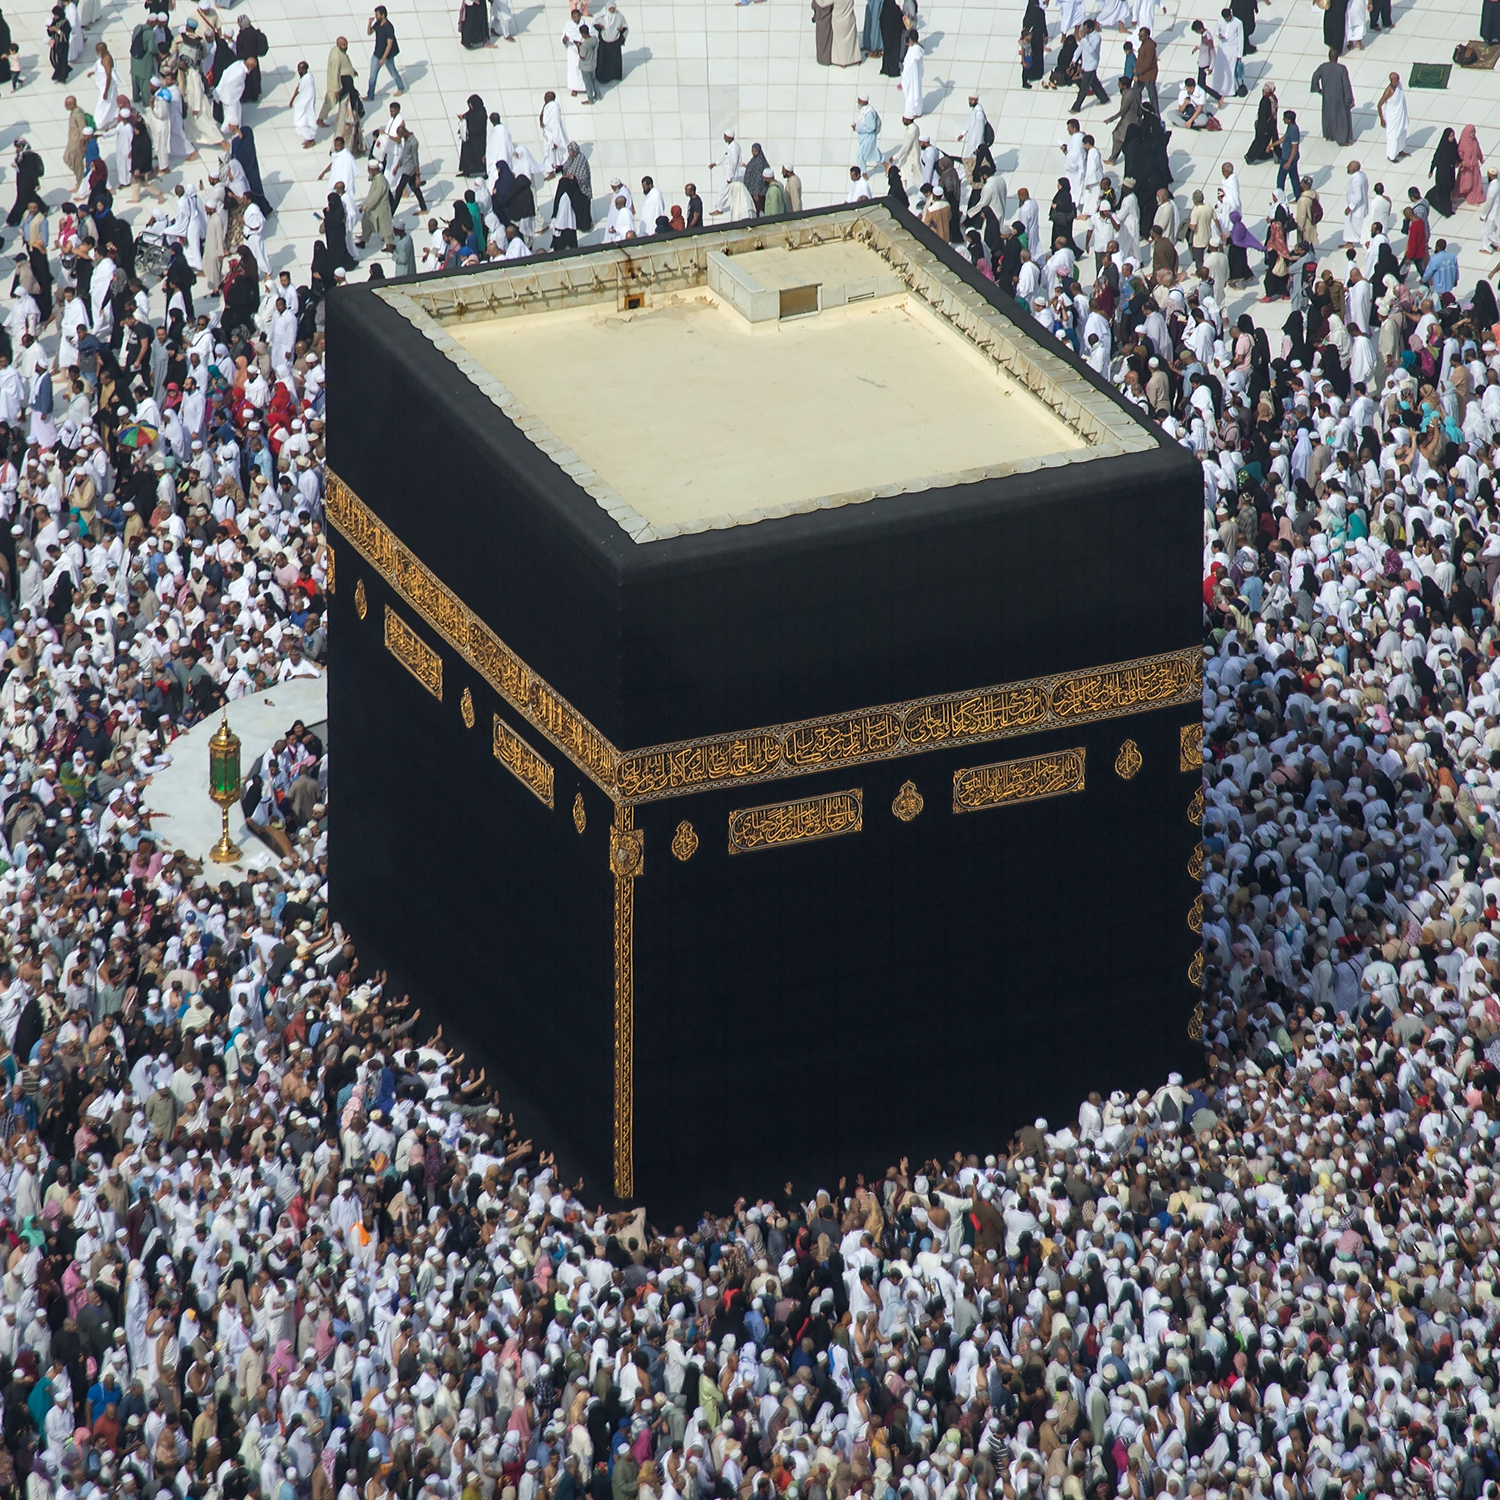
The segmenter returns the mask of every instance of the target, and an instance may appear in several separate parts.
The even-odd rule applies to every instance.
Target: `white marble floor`
[[[808,206],[842,201],[847,183],[856,92],[868,90],[885,123],[881,144],[894,146],[900,134],[901,96],[873,59],[845,70],[817,66],[807,0],[772,0],[743,7],[724,0],[620,0],[629,23],[625,78],[591,108],[567,97],[559,37],[564,0],[515,0],[520,41],[466,53],[456,35],[456,5],[390,0],[407,88],[403,109],[420,137],[430,203],[449,205],[455,195],[456,118],[470,92],[501,110],[517,139],[538,149],[537,115],[545,88],[560,90],[568,129],[590,154],[596,191],[617,173],[633,184],[650,172],[674,203],[688,179],[706,188],[725,127],[763,145],[772,164],[792,163],[802,177]],[[1298,109],[1308,133],[1303,160],[1328,198],[1324,248],[1335,245],[1342,216],[1344,165],[1357,156],[1400,204],[1409,185],[1426,186],[1430,154],[1443,125],[1475,123],[1483,147],[1500,162],[1500,73],[1454,69],[1446,91],[1410,90],[1412,157],[1389,165],[1373,105],[1389,70],[1450,60],[1454,44],[1477,35],[1479,0],[1394,0],[1395,28],[1347,57],[1356,93],[1357,142],[1342,151],[1317,136],[1318,101],[1307,85],[1323,55],[1320,12],[1307,0],[1263,3],[1247,72],[1251,95],[1225,105],[1222,132],[1174,132],[1171,159],[1182,204],[1194,187],[1217,183],[1220,160],[1239,162],[1248,216],[1264,212],[1275,171],[1243,165],[1262,80],[1276,81],[1282,105]],[[963,126],[968,90],[979,88],[996,130],[995,155],[1012,188],[1028,186],[1050,200],[1060,160],[1056,147],[1071,98],[1061,92],[1021,91],[1016,47],[1023,0],[923,0],[922,29],[928,45],[925,114],[938,142],[954,141]],[[249,13],[270,39],[265,100],[248,110],[269,195],[277,209],[268,237],[274,263],[304,278],[324,189],[314,180],[325,161],[327,131],[314,151],[300,150],[287,106],[297,61],[306,58],[320,82],[331,38],[346,33],[363,82],[370,63],[364,25],[370,12],[341,0],[250,0],[230,14]],[[26,87],[0,96],[0,192],[9,205],[9,142],[24,132],[44,156],[49,202],[65,198],[63,98],[72,88],[90,109],[95,87],[81,71],[69,86],[51,83],[45,57],[46,0],[12,0],[5,13],[20,46]],[[1192,67],[1191,20],[1217,16],[1218,0],[1168,0],[1158,19],[1164,97]],[[1465,284],[1492,267],[1478,247],[1479,210],[1467,207],[1437,231],[1460,244]],[[127,68],[129,31],[143,11],[138,1],[110,0],[84,51],[101,35]],[[1107,38],[1101,75],[1115,93],[1122,39]],[[1081,113],[1084,128],[1106,137],[1105,108],[1090,102]],[[392,89],[383,78],[376,108],[381,116]]]

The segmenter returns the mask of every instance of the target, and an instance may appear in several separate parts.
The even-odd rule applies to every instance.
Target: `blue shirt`
[[[1422,280],[1439,294],[1450,292],[1455,288],[1459,278],[1458,262],[1456,252],[1450,249],[1446,249],[1431,256]]]

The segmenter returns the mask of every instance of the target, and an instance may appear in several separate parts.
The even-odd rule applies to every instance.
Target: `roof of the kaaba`
[[[329,518],[338,532],[340,580],[369,565],[407,599],[413,625],[445,641],[550,739],[543,709],[564,698],[613,746],[651,746],[1190,650],[1201,629],[1200,466],[915,219],[870,203],[428,277],[337,289],[327,303]]]
[[[1093,383],[1025,316],[1015,318],[939,256],[928,237],[876,202],[489,266],[468,274],[393,283],[373,294],[410,323],[638,544],[1118,455],[1153,448],[1156,441],[1122,402]]]

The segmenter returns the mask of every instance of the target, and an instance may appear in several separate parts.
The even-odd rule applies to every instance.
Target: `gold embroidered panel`
[[[508,648],[492,630],[417,558],[331,470],[325,503],[327,516],[388,584],[517,711],[615,801],[635,805],[729,785],[743,785],[915,754],[960,744],[979,743],[1199,701],[1201,695],[1202,649],[1197,646],[1132,661],[756,729],[623,752]]]
[[[614,1187],[617,1197],[629,1198],[633,1193],[633,882],[643,865],[643,834],[633,829],[633,808],[617,805],[611,835],[611,865],[614,883],[614,1093],[613,1126]],[[616,854],[617,847],[633,850],[633,856],[623,859]]]
[[[1086,748],[1078,747],[1016,760],[960,769],[953,775],[953,812],[965,813],[1085,791]]]
[[[728,843],[730,855],[859,832],[862,828],[862,789],[852,789],[815,797],[733,811],[728,818]]]
[[[1202,754],[1203,726],[1201,722],[1182,726],[1180,730],[1179,769],[1185,772],[1202,771]]]
[[[387,648],[430,694],[441,701],[443,694],[442,661],[440,655],[416,634],[388,604],[385,615],[384,640]]]
[[[522,784],[550,809],[553,805],[554,768],[496,715],[493,720],[493,754]]]

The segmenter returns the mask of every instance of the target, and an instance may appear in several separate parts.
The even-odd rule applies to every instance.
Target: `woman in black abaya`
[[[470,50],[488,45],[490,40],[489,21],[489,9],[487,0],[462,0],[459,19],[459,29],[461,44]]]
[[[1434,179],[1434,186],[1426,193],[1427,201],[1444,217],[1452,216],[1454,211],[1452,198],[1457,175],[1459,160],[1458,142],[1454,129],[1450,126],[1444,130],[1431,159],[1429,173]]]
[[[334,269],[351,269],[358,263],[348,247],[347,217],[342,197],[338,194],[329,192],[322,224],[323,238],[328,248],[330,260]]]
[[[1051,203],[1049,215],[1051,236],[1049,245],[1040,259],[1044,262],[1056,247],[1058,238],[1064,239],[1066,247],[1077,253],[1078,248],[1073,238],[1073,229],[1076,212],[1069,179],[1061,176],[1058,180],[1058,190]]]
[[[486,148],[488,125],[488,116],[482,99],[476,94],[471,94],[467,101],[467,107],[461,118],[463,135],[460,145],[458,175],[465,177],[483,177],[486,172]]]
[[[1040,80],[1045,75],[1045,57],[1047,38],[1047,25],[1045,12],[1038,0],[1028,0],[1023,19],[1020,38],[1023,51],[1022,87],[1029,89],[1033,83]]]
[[[1480,280],[1476,284],[1471,307],[1471,320],[1477,330],[1488,330],[1500,321],[1500,311],[1493,289],[1488,281]]]
[[[1248,165],[1276,159],[1275,144],[1279,138],[1277,128],[1279,117],[1278,102],[1274,87],[1268,84],[1263,86],[1252,143],[1244,158]]]
[[[903,38],[905,28],[903,14],[898,0],[882,0],[879,22],[883,46],[881,61],[881,74],[899,79],[902,69]]]

